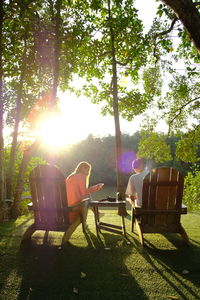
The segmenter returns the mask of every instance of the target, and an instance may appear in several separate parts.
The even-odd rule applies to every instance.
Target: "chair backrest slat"
[[[68,211],[66,210],[67,206],[67,202],[65,180],[64,176],[60,170],[53,166],[49,165],[39,165],[31,172],[30,177],[30,186],[31,190],[33,207],[35,218],[35,222],[45,225],[50,228],[58,227],[67,224],[69,221]]]
[[[180,218],[180,215],[170,215],[170,210],[176,209],[177,210],[181,210],[182,199],[183,193],[183,188],[184,180],[182,175],[176,170],[172,168],[168,167],[162,167],[154,169],[149,173],[145,176],[143,183],[143,194],[142,207],[143,209],[160,210],[164,209],[165,210],[169,210],[169,215],[159,215],[142,216],[142,222],[146,224],[166,224],[171,223],[178,222]]]

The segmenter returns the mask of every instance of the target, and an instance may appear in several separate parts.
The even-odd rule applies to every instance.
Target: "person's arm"
[[[129,197],[133,203],[135,200],[137,199],[135,198],[137,197],[133,196],[130,195]]]
[[[86,186],[86,177],[84,174],[82,177],[81,175],[80,186],[80,190],[82,195],[85,196],[93,192],[100,190],[102,188],[103,184],[100,183],[96,185],[92,186],[88,188]]]

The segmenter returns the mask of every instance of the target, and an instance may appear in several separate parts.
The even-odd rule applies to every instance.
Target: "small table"
[[[90,203],[90,207],[94,209],[94,213],[96,229],[97,237],[99,237],[99,233],[101,233],[101,230],[105,230],[111,232],[119,234],[123,234],[126,238],[126,233],[124,217],[123,215],[119,216],[121,217],[121,226],[103,222],[100,221],[99,214],[99,207],[114,207],[118,208],[121,206],[125,206],[127,202],[123,201],[116,202],[104,201],[91,201]]]

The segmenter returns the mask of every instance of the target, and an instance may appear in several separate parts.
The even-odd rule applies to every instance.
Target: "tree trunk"
[[[200,25],[200,14],[198,10],[192,0],[160,0],[163,2],[167,5],[172,9],[183,24],[192,40],[192,41],[197,49],[198,53],[200,53],[200,29],[199,31]]]
[[[17,142],[19,125],[20,121],[21,105],[22,92],[23,84],[23,75],[21,75],[20,82],[19,90],[18,92],[16,104],[16,112],[14,129],[13,133],[13,137],[10,155],[9,166],[7,178],[7,199],[11,199],[13,196],[13,182],[14,166],[16,154]]]
[[[113,29],[112,24],[112,20],[110,6],[110,0],[108,0],[109,17],[110,29],[111,44],[112,60],[112,74],[113,72],[112,81],[112,86],[113,106],[114,117],[115,127],[115,135],[116,155],[116,160],[117,180],[117,192],[119,192],[123,200],[125,199],[125,195],[124,178],[123,174],[120,169],[119,165],[121,156],[122,155],[121,136],[118,105],[118,88],[117,69],[117,65],[115,53],[115,38]],[[123,207],[121,207],[120,211],[119,209],[119,214],[127,214]]]
[[[53,110],[55,109],[56,103],[56,99],[58,86],[59,76],[59,56],[60,52],[61,36],[61,18],[60,13],[62,2],[62,0],[57,0],[55,4],[56,13],[55,18],[53,15],[52,17],[52,21],[55,20],[55,33],[54,50],[54,54],[53,73],[53,83],[51,99],[50,104],[50,109]]]
[[[3,36],[3,20],[4,14],[3,10],[4,0],[0,1],[0,222],[3,214],[4,201],[5,191],[5,186],[4,167],[4,149],[3,130],[3,64],[2,60],[3,48],[2,34]]]
[[[57,0],[55,4],[56,12],[55,19],[53,15],[52,17],[52,21],[55,20],[55,34],[54,53],[53,74],[53,84],[51,97],[49,105],[49,110],[54,110],[56,105],[56,98],[58,85],[59,73],[59,64],[60,42],[60,27],[61,23],[60,12],[62,1],[63,0]],[[39,147],[39,142],[35,141],[28,149],[24,151],[23,157],[20,168],[17,183],[16,190],[13,207],[12,210],[12,215],[15,219],[20,214],[20,210],[19,207],[23,190],[23,185],[25,172],[29,161]],[[53,5],[53,2],[50,3]]]
[[[23,190],[24,177],[26,170],[28,164],[31,158],[35,153],[37,150],[39,146],[39,141],[36,140],[29,148],[24,151],[23,158],[20,166],[19,171],[17,182],[16,190],[15,194],[14,201],[12,208],[12,216],[13,218],[17,218],[19,216],[20,212],[19,205],[20,205],[21,197]]]
[[[117,192],[120,192],[123,197],[125,189],[124,191],[123,175],[119,168],[119,161],[122,153],[121,144],[121,138],[120,123],[119,119],[118,100],[118,94],[117,69],[117,65],[115,53],[115,41],[114,32],[112,26],[112,20],[110,6],[110,0],[108,0],[109,15],[110,27],[111,46],[112,58],[112,71],[113,75],[112,78],[112,86],[113,106],[114,117],[115,127],[115,134],[116,154],[116,159],[117,179]]]
[[[54,30],[55,32],[54,49],[54,53],[53,72],[53,76],[52,91],[50,99],[49,108],[49,110],[53,112],[55,109],[57,103],[56,99],[59,79],[59,57],[60,53],[61,37],[61,18],[60,13],[62,2],[62,0],[57,0],[55,4],[56,13],[54,17],[53,8],[52,11],[52,22],[55,22],[55,26]],[[49,163],[54,165],[56,160],[55,153],[52,157],[52,153],[48,153],[48,161]],[[53,7],[53,1],[52,3],[52,9]]]

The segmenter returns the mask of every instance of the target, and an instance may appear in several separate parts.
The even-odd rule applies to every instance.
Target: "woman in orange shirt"
[[[70,205],[68,206],[77,204],[81,202],[86,198],[90,196],[88,195],[93,192],[98,191],[102,188],[104,184],[102,183],[97,184],[88,188],[89,183],[89,179],[91,171],[91,165],[84,161],[79,163],[74,172],[69,175],[66,180],[66,186],[68,205]]]
[[[89,163],[85,162],[80,162],[73,173],[68,176],[66,180],[66,187],[67,193],[68,205],[73,205],[78,203],[88,196],[91,193],[99,190],[104,186],[103,182],[88,188],[89,181],[89,177],[91,172],[91,166]]]

